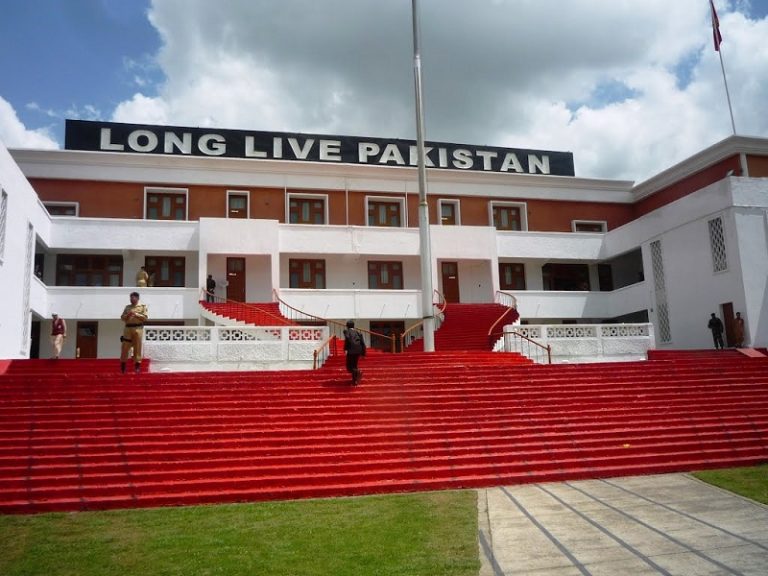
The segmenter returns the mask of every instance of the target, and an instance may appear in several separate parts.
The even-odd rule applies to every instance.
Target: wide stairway
[[[535,366],[517,355],[471,351],[444,353],[370,354],[360,363],[365,375],[360,386],[350,387],[341,356],[332,357],[322,370],[236,373],[150,373],[120,376],[116,360],[33,360],[4,363],[0,377],[0,513],[22,513],[284,499],[429,490],[691,470],[768,462],[768,358],[748,358],[730,351],[689,356],[682,352],[647,362]]]
[[[292,321],[282,316],[278,302],[256,303],[243,303],[232,301],[209,303],[201,300],[200,304],[205,310],[218,317],[227,324],[236,323],[255,326],[275,326],[294,325]]]
[[[495,303],[483,304],[471,304],[449,303],[445,311],[445,316],[441,326],[434,334],[435,351],[486,350],[491,350],[492,344],[488,335],[490,329],[503,314],[508,311],[502,322],[496,327],[500,333],[504,325],[514,323],[519,317],[518,311]],[[408,347],[408,351],[423,351],[423,341],[420,337]]]

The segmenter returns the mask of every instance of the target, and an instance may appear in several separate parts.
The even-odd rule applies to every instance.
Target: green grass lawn
[[[768,504],[768,464],[755,466],[696,472],[694,476],[706,482],[762,503]]]
[[[0,572],[3,576],[22,575],[122,576],[201,575],[332,575],[336,576],[387,575],[476,575],[479,569],[476,495],[475,491],[447,491],[417,494],[226,505],[19,516],[0,515]]]

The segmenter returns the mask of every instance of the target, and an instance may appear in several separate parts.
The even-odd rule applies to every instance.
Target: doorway
[[[442,262],[441,264],[442,284],[443,292],[446,302],[451,303],[458,303],[460,300],[458,266],[458,262]]]
[[[733,303],[729,302],[721,304],[722,314],[722,318],[725,330],[725,345],[728,347],[735,347],[734,328],[734,318]]]
[[[226,299],[241,302],[245,302],[245,258],[239,257],[228,257],[226,260],[227,276]]]
[[[395,335],[395,347],[397,352],[401,352],[400,341],[400,336],[405,330],[405,321],[370,321],[370,331],[388,336]],[[378,336],[371,335],[371,348],[381,350],[387,352],[391,352],[391,341]]]
[[[76,350],[76,357],[83,358],[97,358],[98,350],[98,322],[82,321],[77,321],[77,327]]]
[[[31,358],[35,359],[40,358],[40,353],[41,327],[41,323],[38,319],[34,321],[32,321],[31,328],[30,359]]]

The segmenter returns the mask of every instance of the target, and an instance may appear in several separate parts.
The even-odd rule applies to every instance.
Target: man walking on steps
[[[346,328],[343,333],[344,335],[344,350],[346,354],[346,367],[352,378],[352,385],[355,386],[361,381],[363,373],[358,368],[359,357],[366,355],[366,345],[362,333],[354,327],[354,322],[350,320],[346,324]]]
[[[120,319],[125,323],[123,334],[120,339],[121,341],[121,372],[126,373],[126,365],[132,347],[133,351],[134,370],[137,374],[141,372],[143,329],[144,324],[148,317],[148,313],[147,306],[139,302],[140,295],[137,291],[130,294],[130,304],[125,307]]]
[[[708,327],[712,332],[715,349],[724,349],[723,335],[724,327],[722,321],[717,317],[715,313],[711,313],[711,317],[708,323]]]
[[[51,336],[51,343],[54,355],[53,358],[56,359],[60,358],[64,340],[67,336],[67,328],[66,323],[63,318],[60,318],[57,313],[52,313]]]

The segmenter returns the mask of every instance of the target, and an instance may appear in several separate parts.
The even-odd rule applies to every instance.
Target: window
[[[106,255],[73,255],[61,254],[57,256],[56,273],[56,284],[60,286],[122,286],[123,264],[122,256]]]
[[[525,204],[502,203],[492,203],[492,219],[493,225],[497,230],[519,231],[527,229],[527,222],[525,219]]]
[[[79,216],[79,207],[78,203],[58,202],[45,202],[44,205],[46,209],[51,216]]]
[[[557,264],[549,263],[542,266],[543,284],[544,290],[559,291],[590,291],[589,270],[587,264]]]
[[[708,221],[709,235],[713,266],[713,272],[715,273],[727,271],[727,257],[723,223],[722,217],[719,217]]]
[[[289,259],[289,284],[290,288],[299,288],[322,289],[326,288],[325,265],[325,260],[297,259]]]
[[[146,219],[159,220],[187,220],[187,190],[172,190],[146,189]]]
[[[368,200],[368,226],[395,227],[402,227],[402,219],[403,205],[402,201],[392,201]]]
[[[523,263],[499,263],[500,290],[526,290],[525,273],[525,268]]]
[[[1,190],[0,207],[0,260],[4,259],[4,254],[6,238],[8,203],[8,196],[5,190]]]
[[[243,192],[227,191],[227,218],[233,218],[246,219],[249,215],[249,196],[248,192]]]
[[[607,222],[603,221],[596,221],[574,220],[572,223],[572,228],[573,232],[590,233],[605,233],[607,230]]]
[[[656,304],[656,310],[659,332],[660,341],[666,343],[671,342],[671,333],[670,316],[666,292],[664,267],[661,241],[657,240],[650,243],[652,269],[654,278],[654,288]]]
[[[370,261],[368,264],[368,285],[369,289],[394,289],[398,290],[403,289],[403,282],[402,263],[389,261]]]
[[[145,269],[149,276],[149,286],[164,287],[181,287],[185,286],[185,258],[176,256],[147,256],[145,259]]]
[[[289,223],[298,224],[326,224],[326,197],[322,196],[299,196],[289,195],[289,210],[288,219]]]
[[[440,221],[441,225],[459,225],[459,201],[443,200],[439,200]]]

